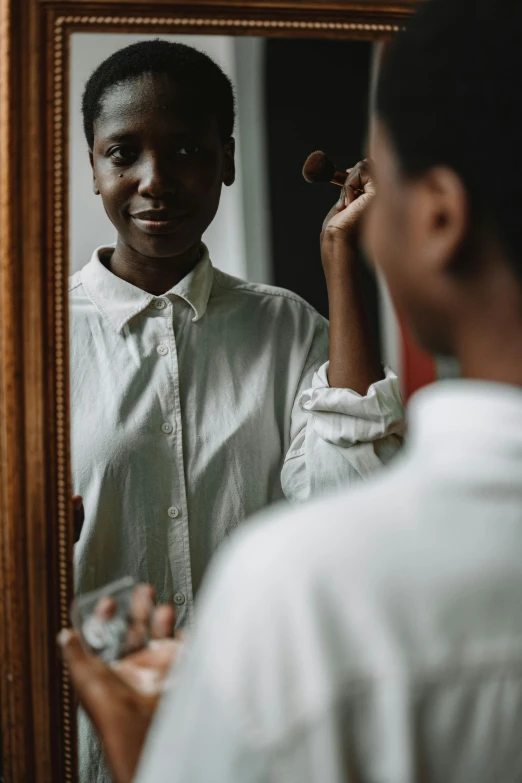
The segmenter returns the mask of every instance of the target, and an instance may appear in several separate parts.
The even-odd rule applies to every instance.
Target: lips
[[[147,210],[130,214],[131,218],[140,229],[146,233],[151,234],[166,234],[174,232],[188,216],[188,212],[164,210]]]

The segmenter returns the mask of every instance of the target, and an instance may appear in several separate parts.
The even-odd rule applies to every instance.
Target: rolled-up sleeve
[[[384,378],[371,386],[365,397],[351,390],[330,387],[328,380],[328,347],[326,331],[322,329],[317,332],[309,355],[313,356],[304,368],[291,416],[291,444],[284,463],[281,478],[284,494],[290,500],[306,500],[319,493],[365,479],[395,455],[401,445],[404,432],[404,409],[398,377],[387,367]]]

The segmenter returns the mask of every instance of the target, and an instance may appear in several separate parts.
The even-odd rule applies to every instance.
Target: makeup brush
[[[308,156],[303,168],[303,176],[306,181],[310,183],[327,182],[343,187],[349,175],[348,172],[340,170],[322,151],[315,151]],[[353,188],[356,195],[360,195],[364,192],[359,174],[359,188]]]

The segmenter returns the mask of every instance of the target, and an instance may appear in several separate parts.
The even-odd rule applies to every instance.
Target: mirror
[[[223,409],[234,412],[242,389],[230,381],[226,406],[215,400],[207,409],[184,397],[192,389],[191,362],[178,341],[179,388],[168,387],[165,373],[163,401],[174,407],[154,428],[161,406],[156,395],[144,408],[133,397],[123,417],[118,415],[114,395],[95,378],[83,352],[89,341],[76,343],[78,320],[68,318],[67,277],[87,264],[94,249],[116,239],[93,187],[78,103],[86,76],[103,58],[130,41],[147,37],[184,40],[211,54],[235,82],[238,99],[236,184],[224,190],[219,213],[205,237],[215,268],[253,284],[275,284],[299,295],[326,316],[327,299],[318,248],[320,224],[337,195],[333,185],[305,185],[300,173],[305,157],[322,146],[341,168],[351,165],[364,154],[374,44],[395,32],[416,1],[352,3],[326,0],[314,8],[276,0],[223,4],[203,0],[189,10],[174,0],[149,2],[138,17],[130,1],[18,0],[17,9],[30,23],[2,27],[1,66],[13,79],[1,80],[2,183],[14,198],[0,205],[2,261],[0,333],[3,346],[0,401],[3,422],[0,557],[4,600],[0,615],[5,634],[0,644],[3,763],[5,781],[31,780],[73,783],[77,778],[76,720],[73,695],[55,651],[55,632],[68,622],[73,589],[73,516],[70,499],[73,491],[84,494],[86,520],[76,557],[76,578],[86,577],[79,593],[128,574],[130,560],[120,562],[113,552],[130,551],[146,532],[155,544],[135,574],[155,581],[159,597],[176,602],[180,624],[191,618],[193,598],[216,546],[244,517],[282,496],[278,478],[283,449],[273,417],[259,416],[252,426],[239,426]],[[122,421],[134,421],[140,434],[134,445],[142,450],[145,437],[150,458],[171,461],[171,482],[153,473],[121,472]],[[380,328],[382,356],[393,364],[400,340],[388,304],[369,274],[366,291],[375,327]],[[154,294],[149,302],[156,324],[169,312],[181,314],[187,306],[196,312],[202,301],[191,290],[183,297]],[[144,504],[123,515],[119,502],[97,503],[114,470],[120,498],[140,485]],[[185,512],[204,497],[213,497],[212,509],[199,507],[195,516],[227,519],[222,528],[199,539]],[[209,448],[209,428],[220,415],[234,457],[227,463],[223,450]],[[145,358],[135,329],[118,321],[128,340],[123,370]],[[151,369],[165,356],[173,372],[173,344],[150,337],[147,350]],[[340,66],[351,75],[348,102],[339,101],[337,82],[326,77]],[[178,427],[176,392],[184,409],[206,414]],[[200,479],[202,458],[212,461],[216,484],[203,486]],[[246,498],[241,476],[245,471],[255,478],[259,491]],[[272,450],[260,468],[259,439],[270,433]],[[267,398],[262,383],[249,381],[260,411]],[[222,492],[224,471],[236,493],[235,505]],[[91,346],[103,347],[105,336],[90,325]],[[138,515],[153,521],[138,533],[130,528]],[[288,231],[289,204],[298,216],[298,230]],[[175,566],[154,571],[166,552]],[[116,329],[107,359],[118,358]],[[250,452],[236,448],[238,437],[255,445]],[[124,516],[129,524],[124,541],[117,523]],[[187,328],[198,328],[198,320],[186,319]],[[82,319],[82,302],[76,299],[78,319]],[[213,383],[210,361],[205,384]],[[76,301],[73,283],[68,303]],[[74,389],[69,399],[69,370]]]
[[[336,185],[307,185],[301,173],[307,154],[323,146],[343,170],[363,159],[368,128],[370,87],[376,51],[372,42],[237,36],[161,35],[161,41],[189,46],[212,57],[235,85],[237,104],[235,139],[236,182],[222,189],[217,213],[202,237],[216,271],[206,301],[200,301],[206,280],[180,298],[162,289],[162,270],[155,270],[154,282],[130,275],[130,266],[115,274],[110,248],[90,262],[94,250],[116,242],[115,222],[124,240],[140,244],[118,215],[113,194],[121,197],[131,215],[141,204],[170,203],[183,210],[186,202],[176,196],[185,163],[171,163],[171,180],[167,171],[168,151],[159,130],[152,134],[140,113],[145,91],[137,104],[131,91],[110,90],[96,126],[94,150],[97,196],[82,123],[81,98],[86,81],[101,63],[131,44],[154,43],[155,34],[78,33],[70,35],[69,117],[70,311],[71,438],[73,493],[84,498],[85,522],[75,553],[77,590],[81,595],[128,576],[155,585],[159,601],[176,603],[178,628],[191,624],[197,592],[214,554],[224,539],[250,515],[287,495],[294,500],[293,481],[279,475],[287,453],[303,447],[291,432],[295,418],[282,398],[288,396],[286,373],[294,390],[304,363],[315,359],[315,349],[272,301],[286,297],[295,319],[309,318],[292,292],[328,316],[327,290],[319,252],[320,225],[340,194]],[[80,781],[90,783],[94,769],[103,781],[98,747],[86,722],[80,720]],[[239,315],[244,300],[236,294],[239,279],[256,284],[275,284],[292,293],[249,288],[248,317]],[[379,296],[372,274],[366,271],[366,299],[378,332]],[[257,308],[270,308],[287,326],[267,329]],[[121,178],[132,180],[135,164],[141,172],[129,191],[117,190]],[[283,354],[275,344],[286,338],[285,330],[294,329]],[[160,102],[147,121],[163,122]],[[177,118],[166,121],[174,123],[168,144],[176,145]],[[167,88],[162,87],[157,100],[169,100]],[[193,165],[202,183],[209,176]],[[114,146],[116,164],[106,162]],[[175,269],[179,257],[163,261]]]

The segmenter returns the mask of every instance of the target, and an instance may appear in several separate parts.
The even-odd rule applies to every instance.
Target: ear
[[[447,272],[459,258],[469,230],[469,200],[463,182],[454,170],[446,166],[437,166],[432,169],[419,181],[415,208],[418,230],[422,232],[423,255],[424,263],[430,267],[432,272]]]
[[[234,183],[236,174],[235,169],[235,141],[232,137],[225,145],[224,150],[223,173],[223,185],[230,186]]]
[[[97,183],[94,164],[93,152],[90,148],[89,151],[89,159],[91,167],[93,174],[93,191],[95,195],[99,195],[100,193]]]

